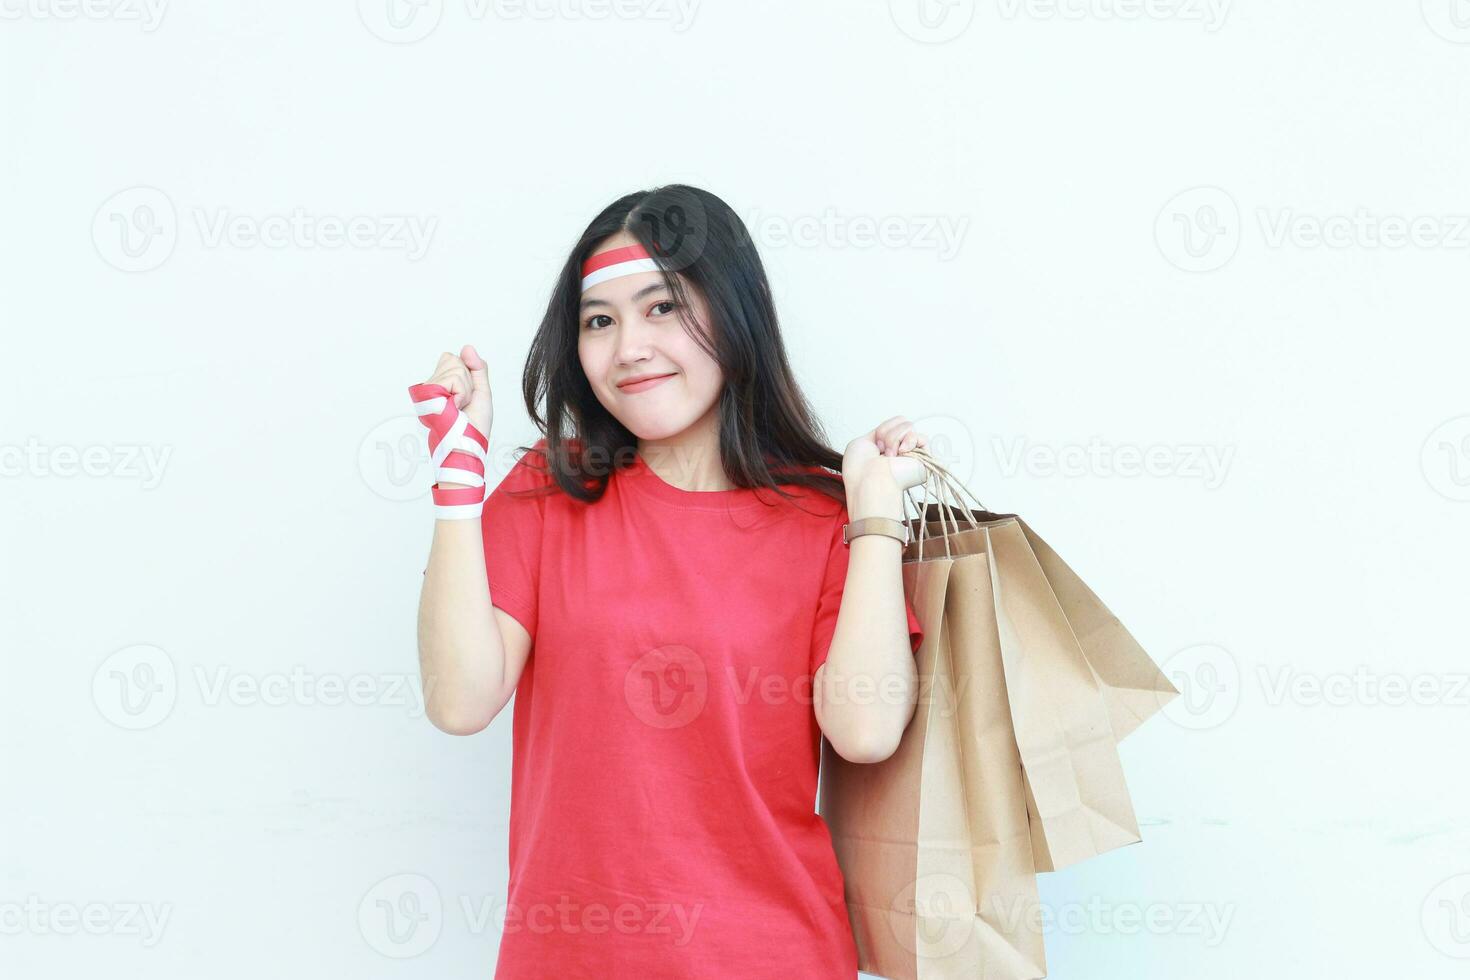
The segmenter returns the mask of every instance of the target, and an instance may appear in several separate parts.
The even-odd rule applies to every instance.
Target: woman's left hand
[[[923,464],[913,458],[905,458],[901,455],[916,447],[928,447],[927,436],[913,429],[913,423],[903,416],[895,416],[852,440],[845,449],[842,466],[843,477],[849,499],[854,497],[859,486],[871,479],[891,479],[897,490],[901,491],[923,483],[927,474]]]

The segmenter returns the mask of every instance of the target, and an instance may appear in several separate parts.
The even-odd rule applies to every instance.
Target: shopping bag
[[[907,556],[920,557],[926,547],[985,551],[989,559],[1007,692],[1024,772],[1036,870],[1057,870],[1141,839],[1116,743],[1177,692],[1112,614],[1050,548],[1016,516],[966,508],[961,498],[974,496],[924,449],[913,454],[927,467],[936,502],[922,509]],[[937,516],[943,533],[937,542],[927,539]]]
[[[1012,519],[1019,523],[1092,669],[1102,684],[1116,738],[1122,740],[1179,694],[1162,671],[1103,602],[1026,521],[1015,514],[999,514],[980,509],[971,513],[976,524],[991,525]],[[971,554],[985,550],[985,535],[975,530],[950,531],[948,549],[957,554]],[[924,510],[928,534],[935,542],[946,527],[938,504],[931,504]],[[917,556],[919,545],[913,542],[905,553],[905,561]],[[910,530],[915,539],[920,533],[917,520],[909,520]]]
[[[827,821],[843,875],[861,970],[897,980],[957,977],[1036,978],[1046,975],[1034,876],[1140,839],[1115,744],[1177,693],[1159,669],[1082,580],[1017,516],[961,507],[959,494],[969,491],[919,448],[936,500],[908,522],[916,540],[904,550],[903,580],[907,596],[926,631],[916,658],[921,690],[914,717],[893,757],[870,766],[847,763],[824,742],[818,808]]]
[[[1012,727],[992,603],[973,600],[991,593],[989,562],[985,554],[947,557],[942,554],[903,564],[904,590],[926,632],[915,657],[921,688],[914,715],[895,754],[876,764],[855,764],[843,759],[823,739],[818,809],[826,821],[844,880],[846,901],[861,970],[893,980],[1029,980],[1046,976],[1037,886],[1021,761]]]
[[[1086,584],[1024,520],[1016,517],[1090,665],[1102,683],[1115,737],[1122,740],[1180,693],[1117,618]]]

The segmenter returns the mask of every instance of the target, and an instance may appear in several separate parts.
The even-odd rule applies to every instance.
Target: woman
[[[902,491],[923,481],[922,464],[900,455],[927,441],[900,415],[853,439],[841,456],[827,447],[789,368],[763,267],[739,217],[719,198],[695,187],[673,185],[620,198],[590,223],[563,269],[522,376],[526,409],[544,433],[483,502],[482,442],[436,452],[438,513],[419,615],[420,657],[430,719],[448,733],[483,730],[515,693],[508,900],[496,978],[852,978],[858,970],[840,874],[825,823],[814,811],[821,734],[849,761],[877,762],[892,754],[914,709],[920,625],[904,596],[901,573]],[[476,433],[489,435],[492,417],[486,364],[468,345],[442,357],[431,381],[413,389],[433,442],[462,414]]]

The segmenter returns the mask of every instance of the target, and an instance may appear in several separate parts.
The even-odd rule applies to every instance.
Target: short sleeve
[[[825,662],[828,656],[844,589],[851,547],[842,542],[842,526],[850,520],[844,506],[829,542],[823,578],[815,621],[810,656],[810,671],[812,675]],[[906,594],[904,599],[911,650],[915,655],[922,642],[923,629]]]
[[[540,439],[531,452],[525,453],[486,498],[482,508],[481,524],[487,577],[492,604],[514,617],[534,639],[536,630],[543,532],[547,493],[532,494],[523,492],[554,483],[545,471],[545,439]]]

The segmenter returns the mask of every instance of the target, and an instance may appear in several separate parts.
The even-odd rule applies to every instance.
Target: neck
[[[696,492],[726,490],[735,488],[724,473],[719,450],[718,430],[709,423],[715,416],[708,413],[705,418],[676,435],[661,439],[639,439],[637,452],[647,465],[664,481],[678,488]]]

